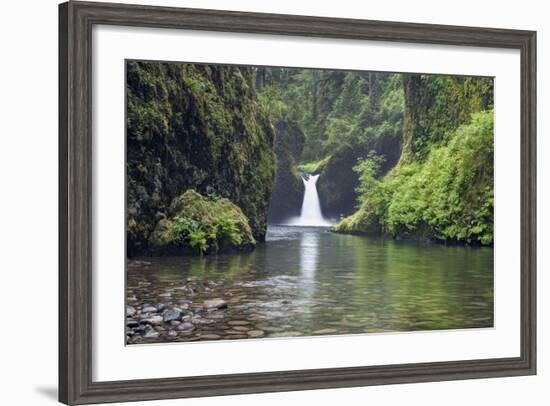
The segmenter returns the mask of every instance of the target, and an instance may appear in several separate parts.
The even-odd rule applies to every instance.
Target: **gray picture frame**
[[[435,25],[267,14],[69,1],[59,6],[59,400],[66,404],[80,404],[225,395],[435,381],[527,375],[536,374],[536,32],[530,31]],[[521,235],[521,350],[519,358],[508,358],[306,370],[122,381],[96,382],[92,380],[92,171],[92,28],[94,24],[302,36],[515,49],[521,53]]]

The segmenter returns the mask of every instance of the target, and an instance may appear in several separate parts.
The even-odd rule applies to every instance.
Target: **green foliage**
[[[280,100],[280,91],[278,87],[271,85],[264,87],[262,91],[259,95],[259,100],[263,107],[269,114],[272,120],[277,120],[283,118],[284,114],[288,110],[288,106]]]
[[[357,174],[351,169],[358,158],[366,158],[371,149],[385,157],[384,173],[399,160],[402,137],[404,101],[402,75],[367,72],[353,72],[279,68],[256,68],[255,81],[261,104],[275,122],[291,123],[299,127],[304,136],[303,147],[290,159],[282,156],[287,152],[277,150],[278,166],[283,167],[284,181],[289,185],[294,185],[287,195],[294,196],[299,186],[291,175],[296,169],[310,173],[322,173],[318,185],[321,202],[325,214],[332,216],[351,213],[356,198],[355,189],[358,185]],[[275,191],[289,191],[284,187],[276,187]],[[300,198],[291,198],[292,202],[297,201],[300,206]],[[322,166],[313,163],[322,161]],[[280,184],[281,179],[275,183]]]
[[[240,233],[236,220],[232,218],[228,215],[224,213],[219,219],[217,226],[217,234],[218,238],[228,241],[231,244],[237,246],[241,244],[243,239]]]
[[[300,171],[311,174],[317,174],[321,172],[330,160],[331,156],[329,156],[325,158],[317,161],[304,163],[301,164],[297,167]]]
[[[131,61],[127,63],[127,168],[128,182],[127,205],[128,210],[127,229],[128,255],[136,255],[147,251],[149,238],[157,222],[158,215],[166,213],[172,200],[187,189],[195,189],[201,194],[228,198],[243,210],[257,239],[263,239],[266,233],[268,204],[275,174],[274,140],[275,133],[271,119],[253,85],[253,73],[251,68],[243,67]],[[199,248],[202,239],[194,239]]]
[[[225,198],[205,197],[192,190],[188,190],[182,195],[173,200],[170,206],[170,218],[161,220],[157,225],[150,238],[150,246],[154,252],[187,253],[188,251],[202,255],[206,253],[242,249],[253,246],[256,242],[252,234],[247,218],[238,207]]]
[[[489,245],[493,243],[493,110],[474,113],[470,124],[461,126],[455,131],[445,134],[446,144],[431,148],[423,162],[401,163],[385,177],[381,180],[375,179],[376,163],[365,161],[358,165],[361,175],[361,207],[357,213],[341,222],[336,228],[337,231],[350,232],[383,231],[393,235],[405,236],[409,235],[448,241],[459,241]]]
[[[460,125],[468,123],[473,113],[493,108],[493,80],[489,78],[425,75],[411,75],[404,75],[404,87],[407,106],[405,117],[404,138],[404,151],[403,158],[407,160],[425,158],[430,149],[434,146],[448,141],[445,137]]]
[[[379,172],[385,160],[385,158],[374,151],[371,151],[368,155],[367,159],[359,159],[357,165],[352,168],[359,176],[359,185],[356,189],[358,195],[359,204],[374,196],[377,192],[380,181],[378,178]]]
[[[209,246],[207,238],[207,233],[201,228],[201,224],[197,221],[183,217],[176,216],[172,221],[171,229],[172,239],[175,245],[182,246],[186,244],[199,251],[201,255],[205,253]]]
[[[296,212],[301,204],[303,185],[297,170],[321,174],[317,186],[324,214],[334,217],[353,213],[357,197],[361,205],[355,214],[343,220],[336,229],[346,232],[390,233],[395,236],[418,236],[442,240],[492,244],[492,134],[493,80],[488,78],[303,69],[130,62],[127,66],[127,99],[128,249],[130,255],[146,251],[154,239],[159,246],[186,247],[197,253],[215,252],[229,246],[246,246],[265,237],[268,207],[282,215]],[[182,199],[181,192],[193,188],[205,201],[195,197],[192,212],[171,207]]]

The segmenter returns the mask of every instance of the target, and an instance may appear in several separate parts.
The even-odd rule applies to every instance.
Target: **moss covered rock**
[[[150,62],[128,62],[127,68],[127,247],[129,256],[147,252],[151,234],[159,219],[168,212],[170,203],[185,190],[193,189],[205,196],[225,197],[239,207],[247,218],[255,240],[264,240],[266,231],[268,204],[275,175],[274,128],[267,113],[258,100],[251,68],[244,67]]]
[[[333,231],[346,234],[380,235],[382,233],[381,218],[375,212],[375,208],[371,205],[364,204],[353,214],[343,219],[333,227]]]
[[[149,250],[156,254],[202,254],[245,250],[252,249],[256,243],[249,222],[239,207],[226,198],[207,198],[193,190],[189,190],[172,201],[169,208],[169,217],[160,219],[149,239]]]

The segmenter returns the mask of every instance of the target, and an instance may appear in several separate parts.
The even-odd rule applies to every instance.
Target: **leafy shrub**
[[[359,159],[358,164],[352,168],[359,176],[359,183],[360,185],[356,190],[359,195],[358,199],[360,203],[365,201],[371,197],[373,197],[373,193],[378,191],[379,181],[378,177],[380,169],[386,159],[372,150],[368,155],[367,159]]]
[[[341,222],[335,229],[344,232],[357,232],[378,230],[394,235],[414,235],[447,241],[457,241],[490,245],[493,241],[493,110],[473,114],[471,124],[460,126],[456,131],[446,134],[447,144],[432,148],[424,162],[401,163],[380,181],[375,178],[377,164],[376,160],[366,160],[357,165],[361,183],[360,190],[361,207],[358,212]]]
[[[230,242],[233,245],[237,246],[241,244],[243,239],[240,233],[240,231],[235,220],[226,214],[223,214],[219,219],[217,226],[217,238]]]
[[[183,253],[190,251],[201,255],[208,253],[251,247],[256,244],[246,217],[239,208],[227,199],[216,197],[208,198],[192,190],[188,190],[182,195],[173,200],[170,206],[170,218],[160,220],[152,234],[149,240],[152,251],[178,253],[178,249]]]

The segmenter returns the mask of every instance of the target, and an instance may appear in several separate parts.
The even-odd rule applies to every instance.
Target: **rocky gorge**
[[[493,326],[493,78],[229,65],[127,61],[126,255],[126,337],[129,344],[200,341],[485,327]]]

